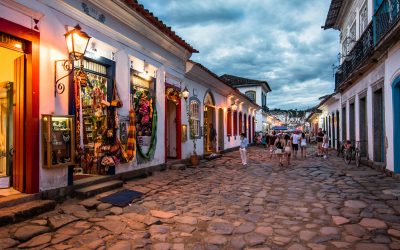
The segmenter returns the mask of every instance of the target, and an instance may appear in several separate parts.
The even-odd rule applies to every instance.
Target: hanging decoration
[[[149,90],[143,89],[135,89],[133,97],[134,108],[136,115],[136,127],[137,149],[138,152],[141,157],[147,160],[151,160],[154,156],[156,145],[157,116],[155,104],[153,101],[153,98]],[[147,150],[144,149],[147,148]]]
[[[181,92],[177,89],[172,87],[168,87],[166,90],[166,95],[167,99],[171,101],[176,105],[178,105],[182,97],[182,96]]]
[[[127,144],[127,148],[126,152],[127,158],[128,161],[132,161],[135,160],[136,156],[136,129],[135,125],[136,121],[135,110],[133,109],[132,108],[129,112],[129,122],[128,131]]]

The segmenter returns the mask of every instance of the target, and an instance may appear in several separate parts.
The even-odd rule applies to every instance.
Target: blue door
[[[393,119],[394,141],[393,146],[394,144],[394,169],[395,173],[400,173],[400,132],[398,128],[400,128],[400,76],[394,80],[394,81],[392,85],[393,113]]]

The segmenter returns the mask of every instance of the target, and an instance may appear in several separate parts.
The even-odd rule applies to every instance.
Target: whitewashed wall
[[[64,115],[68,114],[68,87],[62,95],[54,96],[54,61],[68,58],[67,50],[64,36],[66,25],[72,27],[79,23],[83,30],[95,39],[104,44],[104,55],[111,55],[111,50],[115,52],[116,72],[116,80],[120,96],[125,105],[119,111],[121,115],[128,115],[129,109],[129,76],[130,62],[133,56],[139,60],[144,60],[157,70],[157,96],[156,105],[158,112],[157,146],[154,160],[139,166],[134,162],[117,166],[116,171],[117,173],[164,163],[165,155],[163,144],[164,138],[164,115],[165,73],[169,72],[183,79],[184,67],[184,59],[173,54],[136,32],[129,32],[128,28],[110,16],[106,16],[107,20],[104,25],[79,10],[80,1],[71,0],[66,2],[76,7],[77,11],[71,11],[71,6],[67,6],[65,1],[38,1],[34,0],[30,1],[16,0],[42,17],[39,24],[40,34],[40,106],[39,110],[40,114],[51,114]],[[45,169],[41,168],[41,156],[39,165],[40,173],[40,190],[46,190],[67,186],[67,168]],[[28,28],[32,28],[31,16],[27,15],[4,6],[0,5],[0,10],[2,17]],[[112,27],[114,34],[110,34],[107,30]],[[60,69],[59,76],[66,73]],[[53,9],[61,7],[60,12]],[[68,86],[66,79],[62,82]]]

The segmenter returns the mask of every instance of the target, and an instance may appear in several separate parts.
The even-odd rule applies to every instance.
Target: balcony
[[[376,44],[392,29],[399,19],[400,17],[399,13],[400,11],[400,1],[398,0],[384,0],[380,6],[376,11],[374,15],[375,31],[375,38]]]
[[[383,0],[381,4],[375,13],[372,21],[368,26],[338,69],[335,74],[335,91],[345,86],[344,84],[351,83],[352,79],[365,72],[368,67],[374,63],[374,58],[379,58],[382,53],[390,46],[394,43],[398,41],[399,32],[400,28],[398,24],[400,19],[400,0]]]
[[[335,74],[335,89],[337,89],[360,65],[364,63],[364,62],[371,54],[374,48],[373,22],[371,22],[366,29],[347,56],[343,62],[339,67]]]

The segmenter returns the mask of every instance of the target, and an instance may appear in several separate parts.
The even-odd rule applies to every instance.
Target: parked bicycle
[[[352,160],[354,160],[357,167],[361,166],[360,165],[360,158],[361,160],[360,151],[360,141],[356,141],[355,146],[356,147],[352,146],[348,147],[349,148],[344,147],[344,160],[348,165],[350,164]]]
[[[335,140],[337,141],[337,155],[339,158],[341,154],[343,158],[344,156],[344,145],[345,141],[340,141],[339,139]]]

